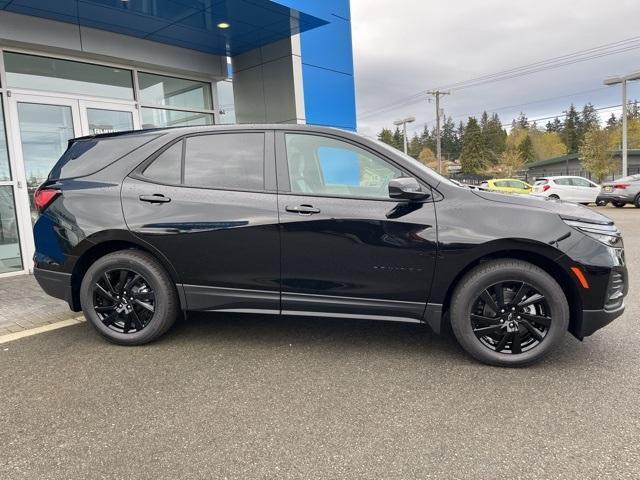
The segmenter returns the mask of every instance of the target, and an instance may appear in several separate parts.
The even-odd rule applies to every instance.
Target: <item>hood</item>
[[[520,206],[545,210],[556,214],[565,219],[574,220],[578,220],[591,223],[611,225],[614,222],[608,217],[587,207],[569,202],[542,197],[523,195],[502,194],[502,193],[477,190],[470,191],[477,196],[485,200],[511,204]]]

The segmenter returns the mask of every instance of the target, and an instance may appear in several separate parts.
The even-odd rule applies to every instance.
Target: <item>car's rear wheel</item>
[[[640,208],[640,194],[638,194],[635,199],[634,201],[634,205],[636,208]]]
[[[113,252],[97,260],[87,271],[82,282],[80,292],[81,305],[86,318],[96,329],[102,335],[112,342],[124,345],[138,345],[150,342],[165,333],[177,319],[179,311],[177,294],[173,283],[161,264],[150,255],[144,252],[132,250]]]
[[[559,343],[568,328],[569,320],[569,307],[563,290],[549,274],[535,265],[519,260],[500,259],[483,263],[469,272],[457,286],[452,297],[450,315],[453,332],[461,345],[471,356],[485,363],[500,366],[523,366],[540,360]]]
[[[548,198],[556,200],[559,200],[560,197],[559,196],[555,194],[552,194],[548,196]]]
[[[605,200],[599,199],[597,200],[596,201],[596,205],[599,206],[606,206],[608,202]]]
[[[612,205],[617,208],[622,208],[626,205],[625,204],[624,202],[616,201],[612,201]]]

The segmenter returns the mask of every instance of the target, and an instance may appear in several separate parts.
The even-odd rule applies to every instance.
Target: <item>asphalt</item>
[[[451,338],[438,337],[422,326],[375,322],[211,315],[192,317],[156,343],[135,349],[106,344],[86,323],[0,345],[0,478],[5,479],[281,479],[413,479],[564,479],[640,479],[640,299],[640,209],[599,209],[613,217],[624,232],[632,285],[625,315],[582,343],[567,335],[561,348],[541,364],[524,369],[502,369],[480,365],[465,355]]]

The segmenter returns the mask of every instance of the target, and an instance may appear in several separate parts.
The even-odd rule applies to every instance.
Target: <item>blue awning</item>
[[[12,12],[45,18],[113,32],[213,54],[233,56],[326,24],[326,20],[304,13],[271,0],[0,0],[0,9]]]

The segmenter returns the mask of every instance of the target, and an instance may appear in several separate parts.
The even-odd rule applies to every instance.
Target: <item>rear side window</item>
[[[264,132],[255,133],[233,133],[201,135],[186,138],[172,145],[155,158],[151,164],[143,171],[143,175],[153,181],[167,184],[216,189],[243,190],[264,190]]]
[[[262,190],[264,186],[264,133],[232,133],[224,134],[204,135],[186,138],[186,143],[184,163],[184,179],[183,183],[187,186],[227,189],[252,190]]]
[[[566,186],[570,186],[571,184],[571,180],[568,178],[557,178],[559,179],[555,179],[554,182],[559,185]]]
[[[159,136],[158,134],[134,134],[129,135],[99,138],[91,138],[79,140],[72,143],[55,165],[49,175],[49,180],[65,179],[86,176],[94,173],[109,165],[129,153]]]
[[[587,180],[582,178],[576,177],[575,177],[571,179],[573,186],[584,187],[592,187],[592,184]]]
[[[548,182],[548,180],[546,179],[539,179],[535,181],[534,186],[538,186],[547,184]]]

